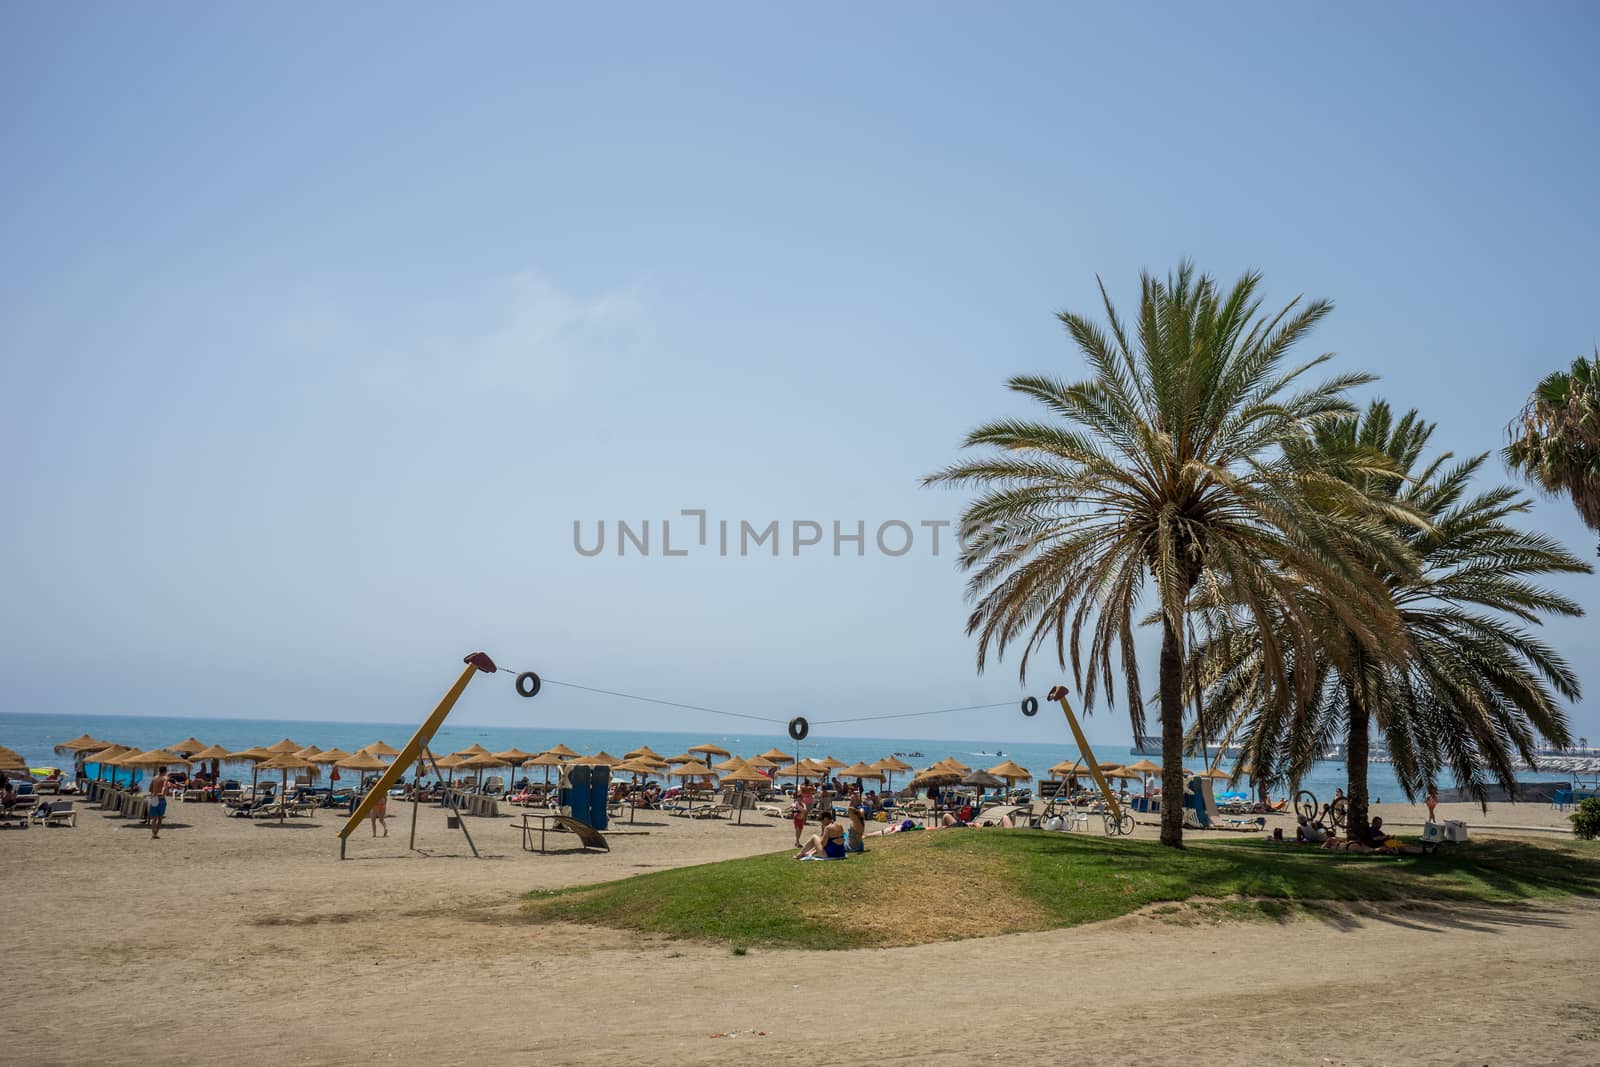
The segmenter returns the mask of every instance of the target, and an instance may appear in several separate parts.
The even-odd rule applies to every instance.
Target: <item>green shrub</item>
[[[1570,817],[1575,832],[1581,839],[1592,840],[1600,836],[1600,797],[1591,797],[1583,799],[1576,810]]]

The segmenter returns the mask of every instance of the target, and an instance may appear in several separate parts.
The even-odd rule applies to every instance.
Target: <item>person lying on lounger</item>
[[[817,834],[813,835],[795,858],[799,860],[810,859],[844,859],[846,855],[842,829],[831,811],[824,809],[820,816],[821,827]]]

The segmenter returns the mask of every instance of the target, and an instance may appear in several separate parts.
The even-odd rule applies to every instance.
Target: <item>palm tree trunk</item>
[[[1184,787],[1183,766],[1183,650],[1179,630],[1163,615],[1163,638],[1160,659],[1160,696],[1162,739],[1162,796],[1160,842],[1164,845],[1183,848],[1183,795]]]
[[[1368,778],[1370,743],[1369,739],[1370,715],[1364,704],[1353,690],[1349,695],[1349,725],[1346,756],[1348,777],[1347,818],[1347,834],[1352,839],[1359,840],[1365,837],[1369,828],[1369,805]]]

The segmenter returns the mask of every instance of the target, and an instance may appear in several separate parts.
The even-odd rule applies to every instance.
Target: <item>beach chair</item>
[[[51,802],[48,812],[34,815],[36,820],[47,826],[54,825],[64,825],[75,828],[76,824],[76,812],[73,800]]]

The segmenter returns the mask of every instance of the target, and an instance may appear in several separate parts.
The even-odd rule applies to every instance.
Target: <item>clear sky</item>
[[[1164,272],[1183,256],[1226,279],[1258,267],[1272,300],[1325,295],[1338,305],[1309,347],[1384,376],[1376,391],[1439,422],[1437,443],[1461,453],[1495,449],[1533,382],[1600,341],[1600,85],[1595,4],[451,5],[11,4],[0,7],[0,434],[5,520],[0,538],[0,709],[400,720],[422,716],[473,648],[559,679],[780,717],[898,712],[1019,697],[1012,661],[976,676],[952,554],[932,557],[920,521],[952,518],[961,500],[916,487],[978,421],[1021,410],[1002,387],[1012,373],[1082,371],[1052,313],[1094,307],[1096,274],[1130,304],[1141,267]],[[459,715],[477,722],[697,729],[718,720],[563,691],[520,702],[505,683],[473,688]],[[734,523],[783,521],[783,556],[660,555],[660,521],[689,507]],[[1600,578],[1564,583],[1592,618],[1547,628],[1592,695],[1573,715],[1580,732],[1600,738]],[[907,736],[1046,740],[1063,728],[1009,711],[909,720]],[[652,519],[652,556],[578,555],[572,525]],[[1529,519],[1589,556],[1595,544],[1564,502],[1546,502]],[[871,531],[898,518],[920,536],[907,556],[882,555]],[[831,521],[868,524],[866,556],[832,556]],[[822,522],[824,545],[792,556],[788,522]],[[1090,736],[1123,742],[1126,720],[1102,706]],[[1036,694],[1061,679],[1046,666],[1029,679]]]

